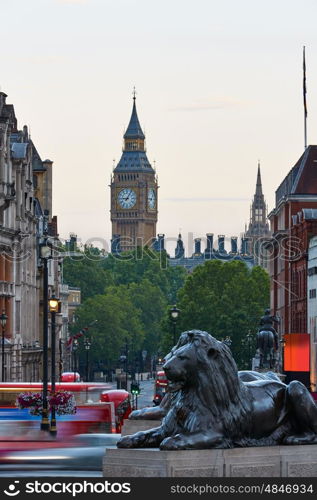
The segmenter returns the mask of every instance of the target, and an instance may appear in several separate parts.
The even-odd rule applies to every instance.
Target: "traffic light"
[[[140,393],[140,387],[138,383],[131,383],[131,393],[134,395],[139,395]]]

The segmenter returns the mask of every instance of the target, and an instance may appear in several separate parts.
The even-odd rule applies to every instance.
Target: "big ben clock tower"
[[[140,125],[136,108],[136,99],[134,91],[133,100],[133,107],[130,121],[124,136],[124,144],[121,159],[113,171],[111,182],[111,206],[112,240],[117,250],[123,251],[132,249],[138,246],[150,246],[156,235],[156,227],[158,210],[157,199],[158,188],[156,174],[148,160],[145,147],[145,136]]]

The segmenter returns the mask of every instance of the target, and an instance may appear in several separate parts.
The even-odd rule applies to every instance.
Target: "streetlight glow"
[[[175,304],[170,310],[170,314],[172,319],[175,321],[177,320],[179,315],[180,311],[176,306]]]
[[[59,300],[54,296],[53,295],[49,301],[49,306],[50,312],[59,312]]]

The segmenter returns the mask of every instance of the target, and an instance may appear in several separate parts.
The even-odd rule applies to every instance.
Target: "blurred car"
[[[121,434],[116,434],[94,433],[88,433],[84,434],[79,434],[74,436],[73,441],[74,443],[78,443],[78,446],[97,446],[116,447],[116,444],[121,437]]]
[[[83,434],[75,435],[70,443],[69,441],[65,447],[57,447],[53,448],[49,447],[39,449],[14,451],[8,451],[2,454],[1,459],[1,469],[8,469],[8,470],[25,468],[44,469],[61,469],[84,470],[101,470],[102,466],[102,461],[107,448],[116,448],[116,444],[122,434],[103,434]]]

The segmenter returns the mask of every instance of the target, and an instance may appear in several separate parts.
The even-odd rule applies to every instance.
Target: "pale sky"
[[[132,89],[136,86],[138,115],[147,139],[147,153],[150,161],[155,160],[159,181],[159,219],[157,231],[173,238],[181,230],[186,241],[188,232],[198,237],[210,232],[228,235],[240,235],[249,216],[249,206],[255,190],[257,163],[260,158],[264,193],[270,209],[274,206],[274,191],[303,152],[302,46],[306,45],[308,126],[308,144],[317,144],[317,0],[194,0],[25,0],[0,0],[1,90],[8,94],[7,102],[14,104],[20,129],[26,123],[31,129],[32,138],[42,158],[54,161],[53,213],[58,216],[60,237],[66,238],[74,231],[83,242],[96,238],[109,240],[111,235],[109,182],[114,158],[118,163],[121,153],[123,132],[128,123],[132,107]]]

